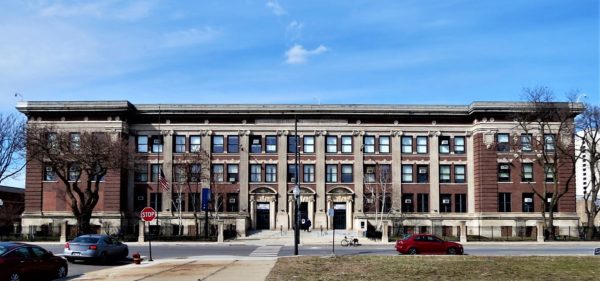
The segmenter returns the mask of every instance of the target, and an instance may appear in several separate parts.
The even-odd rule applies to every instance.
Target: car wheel
[[[62,265],[57,269],[56,274],[56,278],[63,278],[67,276],[68,272],[68,268],[66,266]]]
[[[452,248],[454,247],[450,248],[447,250],[447,253],[450,255],[456,255],[457,253],[457,252],[456,248]]]
[[[8,280],[11,281],[19,281],[23,280],[21,278],[21,274],[17,272],[14,272],[10,274]]]
[[[415,248],[410,248],[408,252],[408,254],[412,255],[416,255],[417,253],[417,249]]]

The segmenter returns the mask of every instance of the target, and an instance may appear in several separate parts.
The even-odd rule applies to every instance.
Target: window
[[[364,147],[363,152],[366,153],[374,153],[375,151],[375,137],[373,136],[365,136],[364,139]]]
[[[544,134],[544,147],[545,151],[554,151],[555,149],[555,136],[552,134]]]
[[[70,133],[70,138],[71,150],[73,151],[77,151],[80,149],[80,145],[81,137],[80,133]]]
[[[520,137],[521,151],[526,152],[530,152],[533,150],[532,143],[532,135],[530,134],[522,134]]]
[[[337,153],[337,137],[335,136],[327,136],[326,139],[326,153]]]
[[[185,195],[183,192],[180,197],[179,195],[181,194],[177,193],[172,193],[172,210],[177,212],[180,208],[182,212],[185,210]]]
[[[261,153],[262,151],[262,137],[260,136],[256,136],[252,135],[254,136],[250,136],[250,153]]]
[[[510,151],[509,140],[509,134],[504,133],[500,133],[496,135],[497,141],[497,151],[502,152],[506,152]]]
[[[315,165],[311,164],[304,164],[303,167],[303,181],[306,182],[314,182],[315,180]]]
[[[268,182],[276,182],[277,180],[277,165],[275,164],[266,164],[265,167],[265,181]]]
[[[292,136],[288,136],[288,153],[296,153],[298,148],[297,141],[297,140],[296,136],[290,135]]]
[[[450,137],[448,136],[443,136],[439,137],[439,153],[442,154],[446,154],[450,153]]]
[[[454,138],[454,153],[457,154],[464,154],[465,152],[465,137],[459,136],[455,137]]]
[[[138,136],[137,137],[137,152],[142,153],[147,153],[148,151],[148,136],[142,135]]]
[[[57,151],[55,150],[59,147],[58,146],[57,134],[52,132],[47,134],[47,144],[48,148],[51,150],[51,153],[56,153]]]
[[[439,168],[439,172],[440,176],[439,177],[440,183],[450,183],[451,181],[451,169],[450,171],[451,166],[449,165],[440,165]]]
[[[522,211],[525,212],[534,212],[534,194],[532,193],[523,193],[523,200]]]
[[[401,152],[409,154],[412,153],[413,147],[413,140],[412,136],[402,136],[401,141]]]
[[[151,141],[152,139],[152,152],[155,153],[162,153],[163,151],[163,137],[161,136],[152,136]]]
[[[221,135],[214,135],[216,136],[212,136],[212,152],[215,153],[223,153],[224,151],[224,137]]]
[[[150,207],[154,208],[157,212],[162,211],[162,193],[151,193],[150,196]]]
[[[345,183],[349,183],[353,182],[353,166],[350,164],[343,164],[345,165],[341,165],[341,182]]]
[[[498,182],[509,182],[511,181],[510,172],[510,164],[506,163],[502,163],[498,164]]]
[[[330,183],[334,183],[337,182],[337,168],[338,168],[336,164],[327,164],[326,167],[326,182]]]
[[[533,163],[522,163],[522,182],[532,182],[534,178],[533,173]]]
[[[214,182],[224,182],[224,165],[222,164],[213,164],[212,167],[212,178]]]
[[[56,175],[52,166],[46,165],[44,167],[44,176],[43,174],[44,181],[55,181],[56,179]]]
[[[425,193],[421,193],[417,194],[417,212],[429,212],[429,194]]]
[[[200,211],[201,209],[201,193],[196,193],[198,192],[194,193],[188,193],[188,199],[189,203],[188,206],[188,210],[189,212]]]
[[[455,212],[462,213],[468,212],[467,211],[467,203],[466,194],[455,194]]]
[[[151,182],[158,182],[158,179],[161,167],[161,164],[151,164]]]
[[[238,212],[239,210],[239,206],[238,202],[239,194],[237,193],[231,193],[227,194],[227,211],[230,212]]]
[[[192,164],[190,167],[190,182],[200,182],[201,178],[201,165],[199,164]]]
[[[227,152],[230,153],[239,153],[239,136],[235,135],[229,135],[231,136],[227,136]]]
[[[550,164],[546,164],[544,167],[545,175],[545,181],[548,182],[554,182],[555,180],[555,170],[554,165]]]
[[[381,164],[380,167],[379,175],[380,179],[378,180],[383,183],[390,183],[392,180],[391,165],[389,164]]]
[[[428,152],[428,144],[427,137],[425,136],[418,136],[417,139],[417,153],[422,154],[424,154]]]
[[[553,194],[554,193],[546,193],[546,199],[544,203],[545,209],[546,212],[550,212]],[[553,213],[554,212],[558,212],[558,202],[557,200],[552,208]]]
[[[466,181],[465,173],[466,167],[465,165],[455,165],[454,168],[454,182],[457,183],[465,183]]]
[[[174,151],[176,153],[185,153],[186,143],[186,136],[177,135],[173,138],[175,138],[175,142]]]
[[[227,174],[228,180],[230,183],[234,183],[238,181],[239,173],[239,169],[238,164],[228,164],[227,167]]]
[[[275,136],[266,136],[265,139],[266,146],[265,148],[265,152],[268,153],[276,153],[277,151],[277,137]]]
[[[428,183],[428,166],[426,165],[418,165],[417,168],[417,183]]]
[[[250,167],[250,182],[261,182],[262,168],[260,164],[251,164]]]
[[[413,165],[402,165],[402,182],[405,183],[412,183],[413,181]]]
[[[411,193],[403,193],[402,196],[402,212],[414,212],[414,204],[413,199],[414,201],[413,194]]]
[[[350,136],[342,136],[341,139],[341,152],[344,153],[352,153],[352,137]]]
[[[303,141],[303,152],[306,153],[314,153],[315,151],[314,147],[315,141],[315,140],[314,136],[304,136]]]
[[[379,139],[379,152],[382,153],[390,153],[390,137],[388,136],[380,136]]]
[[[73,163],[69,165],[68,181],[78,181],[80,176],[81,171],[79,166],[77,163]]]
[[[297,169],[295,164],[288,164],[288,166],[287,181],[290,183],[295,183],[296,181]]]
[[[452,212],[451,195],[452,194],[440,194],[440,204],[439,209],[440,213],[443,213]]]
[[[199,136],[190,136],[190,152],[195,153],[200,152],[201,148],[201,137]]]
[[[499,193],[498,196],[498,212],[511,212],[511,193]]]
[[[173,181],[178,182],[185,182],[187,177],[185,169],[185,165],[173,165]]]
[[[376,181],[376,177],[375,173],[376,167],[375,165],[365,165],[364,170],[365,174],[364,177],[364,181],[367,183],[373,183]]]

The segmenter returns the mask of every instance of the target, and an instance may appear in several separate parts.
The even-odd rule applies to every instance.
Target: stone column
[[[256,229],[256,201],[253,195],[250,198],[250,207],[249,205],[250,211],[250,215],[251,227],[252,229]]]
[[[223,243],[224,241],[224,224],[222,220],[219,220],[218,223],[218,233],[217,242],[219,243]]]
[[[460,243],[466,243],[467,241],[467,234],[466,225],[466,221],[460,221]]]
[[[401,149],[401,144],[400,144],[402,133],[401,131],[392,131],[391,138],[392,167],[392,207],[391,205],[392,212],[397,211],[401,212],[402,206],[402,202],[401,169],[402,158]]]
[[[312,222],[311,225],[310,229],[316,228],[315,227],[315,220],[316,222],[314,211],[315,199],[313,198],[309,198],[308,205],[308,217],[311,221]]]
[[[352,215],[353,211],[352,206],[352,201],[353,200],[349,199],[348,200],[346,203],[346,229],[348,230],[352,230],[353,228],[353,220],[354,222]]]
[[[290,229],[290,224],[289,224],[292,207],[291,203],[288,201],[287,186],[287,131],[280,130],[276,132],[278,136],[277,147],[277,175],[278,209],[276,221],[278,226],[280,226],[284,229]]]
[[[141,220],[140,219],[138,226],[138,232],[139,230],[138,238],[138,242],[143,243],[141,242],[145,242],[145,222]]]
[[[328,220],[327,229],[333,229],[333,219],[332,217],[328,217]],[[333,208],[333,204],[330,198],[327,201],[327,210]]]
[[[325,182],[326,174],[325,145],[326,131],[316,131],[315,136],[316,140],[315,141],[316,149],[315,147],[316,157],[316,169],[315,173],[316,181],[316,197],[313,199],[316,200],[316,214],[315,218],[311,217],[313,228],[320,228],[321,226],[325,227],[327,224],[327,216],[325,207],[326,187]],[[309,210],[310,214],[314,208]]]
[[[355,130],[353,133],[353,151],[354,156],[353,177],[355,194],[354,209],[360,216],[364,212],[363,207],[364,194],[363,177],[363,165],[364,161],[363,154],[363,141],[364,131]]]
[[[249,208],[249,174],[249,160],[248,156],[249,150],[249,131],[241,131],[239,140],[240,148],[239,152],[240,154],[239,177],[239,197],[240,205],[239,207],[242,214],[247,215]],[[251,217],[252,222],[254,227],[256,224],[255,217]]]
[[[275,223],[276,221],[275,215],[276,217],[275,208],[275,197],[271,198],[270,197],[269,206],[269,216],[270,222],[269,220],[271,230],[276,230],[277,228]]]
[[[172,210],[172,194],[175,190],[176,186],[173,181],[173,132],[164,133],[164,135],[161,131],[163,138],[163,151],[160,155],[159,161],[162,161],[162,168],[166,179],[169,184],[169,190],[167,191],[163,190],[161,186],[160,188],[163,195],[162,198],[163,214],[161,216],[164,220],[165,216],[169,217],[173,214],[174,210]]]
[[[236,230],[240,237],[246,237],[246,228],[247,228],[246,224],[247,220],[246,217],[239,218],[239,216],[236,220]]]
[[[541,243],[545,241],[544,236],[544,225],[543,221],[538,221],[536,225],[537,227],[537,242],[539,242]]]
[[[288,229],[291,229],[294,224],[293,220],[294,210],[294,203],[293,196],[287,196],[288,198],[288,207],[287,218],[289,223],[288,226],[289,226]]]
[[[429,201],[430,213],[439,213],[439,157],[439,132],[435,132],[429,139],[430,171],[430,188]]]
[[[467,169],[467,213],[475,213],[475,180],[474,149],[474,139],[471,135],[467,135],[466,139]]]
[[[61,222],[60,227],[60,243],[65,243],[67,240],[67,233],[68,221],[64,220],[66,221]]]
[[[387,243],[389,239],[388,236],[388,221],[384,220],[383,222],[382,220],[382,243]]]

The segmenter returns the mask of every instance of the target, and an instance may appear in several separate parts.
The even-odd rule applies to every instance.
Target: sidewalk
[[[243,257],[221,256],[211,256],[209,257],[190,257],[183,259],[174,259],[156,260],[152,262],[144,261],[139,265],[131,264],[87,273],[80,277],[72,280],[85,280],[89,281],[96,280],[127,281],[139,280],[152,281],[172,280],[183,281],[195,281],[199,280],[208,281],[228,281],[233,280],[256,281],[264,281],[276,262],[278,258],[262,257]]]

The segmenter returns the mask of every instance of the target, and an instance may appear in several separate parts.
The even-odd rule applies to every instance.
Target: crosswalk
[[[254,250],[250,255],[252,257],[277,257],[280,250],[282,246],[261,246]]]

